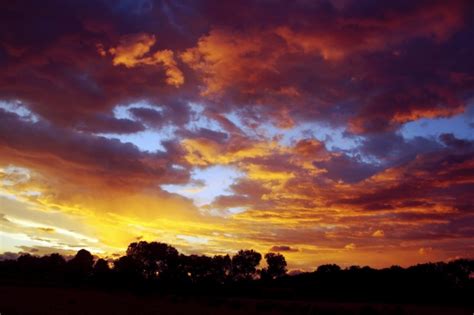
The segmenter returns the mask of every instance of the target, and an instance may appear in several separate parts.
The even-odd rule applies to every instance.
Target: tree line
[[[224,255],[209,256],[203,255],[184,255],[175,248],[165,243],[140,241],[129,244],[125,255],[113,260],[96,259],[90,252],[84,249],[79,250],[75,256],[68,260],[58,254],[46,255],[42,257],[24,254],[15,259],[0,261],[0,285],[37,285],[98,287],[113,290],[123,288],[138,290],[187,292],[210,292],[214,294],[249,295],[254,296],[292,298],[311,297],[357,299],[366,298],[381,300],[407,300],[412,299],[417,302],[421,300],[450,301],[469,301],[474,294],[474,260],[462,259],[446,262],[420,264],[406,268],[395,266],[389,268],[375,269],[368,267],[352,266],[344,269],[334,264],[322,265],[312,272],[305,272],[294,275],[287,275],[287,262],[281,253],[268,253],[263,256],[254,250],[240,250],[234,256]],[[266,262],[266,267],[258,269],[263,258]]]
[[[257,269],[262,260],[262,255],[254,250],[240,250],[234,256],[224,255],[218,255],[211,257],[204,255],[186,255],[179,253],[177,249],[165,243],[140,241],[132,243],[128,246],[125,255],[113,260],[97,259],[88,251],[84,249],[79,250],[73,258],[68,260],[56,253],[40,257],[29,254],[23,254],[15,260],[0,261],[0,271],[4,279],[24,278],[25,280],[52,281],[64,280],[72,283],[95,282],[99,283],[119,279],[122,284],[135,284],[149,282],[166,282],[185,285],[196,284],[221,285],[232,282],[249,281],[259,279],[271,280],[287,275],[287,263],[284,256],[278,253],[268,253],[263,256],[268,267]]]

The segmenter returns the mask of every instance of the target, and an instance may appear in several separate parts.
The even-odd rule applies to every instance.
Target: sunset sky
[[[167,242],[183,253],[222,254],[252,248],[262,253],[276,251],[286,255],[290,269],[311,270],[324,263],[381,267],[474,256],[474,3],[470,1],[374,1],[370,0],[284,1],[271,0],[237,1],[121,0],[73,1],[1,1],[0,12],[0,253],[72,254],[82,247],[103,258],[123,253],[129,243],[139,240]]]

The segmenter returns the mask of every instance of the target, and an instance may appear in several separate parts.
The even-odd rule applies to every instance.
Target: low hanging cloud
[[[289,246],[283,245],[275,245],[270,248],[270,251],[279,252],[297,252],[298,250],[297,248],[293,248]]]

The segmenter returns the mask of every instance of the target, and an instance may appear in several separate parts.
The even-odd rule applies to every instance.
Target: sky
[[[283,253],[291,270],[311,270],[324,263],[381,267],[474,257],[474,6],[472,1],[273,0],[237,1],[126,0],[70,1],[2,1],[0,3],[0,255],[61,253],[69,256],[82,247],[101,257],[115,257],[137,240],[166,242],[185,254],[232,254],[241,249]]]

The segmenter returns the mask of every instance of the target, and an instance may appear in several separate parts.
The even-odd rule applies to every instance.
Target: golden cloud
[[[143,33],[124,36],[118,46],[110,48],[108,51],[113,57],[113,65],[122,65],[128,68],[132,68],[142,65],[154,65],[161,64],[164,68],[167,76],[166,83],[173,86],[178,87],[184,84],[184,76],[182,72],[178,67],[174,57],[174,52],[168,49],[157,51],[150,55],[151,48],[155,45],[156,39],[154,35]],[[103,55],[104,53],[103,46],[98,47],[99,54]]]

